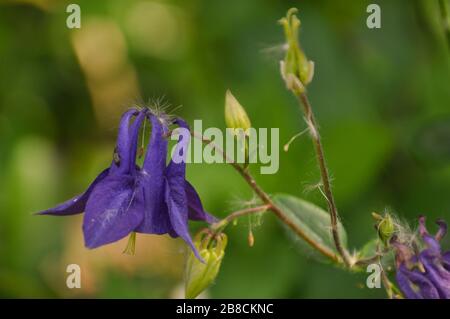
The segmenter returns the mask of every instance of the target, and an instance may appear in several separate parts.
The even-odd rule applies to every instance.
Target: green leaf
[[[366,243],[359,251],[358,253],[359,259],[367,259],[371,258],[377,254],[378,247],[380,244],[383,248],[384,247],[381,242],[379,238],[374,238]],[[381,259],[381,263],[387,272],[390,268],[390,267],[394,265],[394,254],[392,250],[388,250],[390,251],[385,251]]]
[[[361,249],[358,254],[360,259],[365,259],[370,258],[376,255],[377,251],[377,247],[380,243],[380,242],[378,238],[374,238],[366,243]]]
[[[319,207],[309,202],[291,195],[283,194],[278,194],[273,197],[275,203],[285,214],[287,218],[306,234],[310,238],[315,242],[319,244],[326,249],[337,254],[331,232],[330,217],[326,211]],[[302,252],[321,261],[329,261],[324,256],[296,234],[292,229],[286,226],[288,232]],[[347,238],[345,230],[339,221],[338,229],[343,246],[346,247],[347,243]]]

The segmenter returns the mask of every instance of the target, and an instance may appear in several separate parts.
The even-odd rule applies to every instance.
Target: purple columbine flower
[[[439,230],[434,236],[430,235],[427,230],[425,224],[425,217],[421,216],[419,219],[419,233],[426,247],[419,253],[414,253],[413,249],[405,244],[399,242],[397,238],[394,238],[390,241],[396,250],[396,256],[397,270],[396,279],[400,289],[406,298],[411,299],[450,299],[450,251],[442,253],[439,241],[444,237],[447,231],[447,224],[442,220],[438,220]]]
[[[137,228],[137,232],[153,234],[168,234],[173,237],[181,237],[192,249],[198,258],[201,259],[192,241],[188,228],[188,220],[201,220],[211,223],[215,222],[216,218],[205,212],[199,197],[193,186],[185,180],[186,153],[190,140],[190,134],[181,134],[174,153],[182,157],[180,162],[172,160],[166,166],[168,141],[163,137],[169,133],[168,120],[161,116],[160,117],[150,114],[150,119],[152,126],[152,134],[142,169],[140,182],[142,186],[142,194],[145,205],[145,215],[143,223]],[[176,119],[174,123],[188,131],[188,126],[182,119]]]
[[[120,122],[118,137],[113,160],[110,167],[103,171],[88,188],[85,192],[53,208],[41,212],[38,214],[62,216],[85,212],[83,223],[83,229],[86,247],[95,248],[118,240],[133,232],[153,234],[168,234],[173,237],[182,237],[199,256],[193,244],[188,228],[188,220],[201,220],[211,223],[217,219],[205,212],[195,188],[185,180],[185,155],[180,163],[171,162],[166,167],[167,145],[167,137],[169,121],[165,115],[157,116],[147,109],[138,110],[133,108],[124,113]],[[146,118],[150,119],[152,126],[152,133],[142,169],[136,165],[136,155],[139,132],[143,122]],[[189,135],[181,137],[176,147],[176,152],[185,152],[189,143]],[[175,123],[184,128],[188,129],[187,125],[182,119],[177,119]],[[135,116],[134,122],[130,121]]]

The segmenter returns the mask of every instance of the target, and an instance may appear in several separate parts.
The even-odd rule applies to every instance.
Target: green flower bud
[[[245,159],[244,164],[245,169],[249,164],[249,155],[248,140],[250,133],[251,123],[249,118],[245,110],[229,90],[227,90],[225,100],[225,120],[227,127],[233,129],[233,134],[237,137],[239,150],[243,155]]]
[[[225,106],[225,121],[228,128],[234,129],[238,131],[242,130],[244,132],[251,127],[251,123],[249,118],[245,110],[229,90],[226,91]]]
[[[375,228],[377,229],[378,235],[381,240],[384,244],[386,246],[388,245],[390,238],[394,235],[395,231],[395,226],[392,217],[387,213],[383,216],[380,215],[375,212],[371,214],[376,221]]]
[[[305,87],[311,82],[314,74],[314,62],[308,60],[299,43],[298,36],[301,23],[295,14],[297,11],[296,7],[288,10],[286,17],[279,20],[280,24],[283,26],[286,40],[287,48],[285,59],[280,64],[282,76],[288,88],[298,93],[302,93],[305,91]]]
[[[204,261],[204,263],[198,260],[192,252],[190,252],[187,260],[185,272],[186,273],[185,294],[186,298],[195,298],[211,284],[215,279],[219,271],[224,255],[227,242],[227,236],[223,233],[217,234],[213,234],[208,230],[203,230],[197,234],[194,240],[194,243]]]

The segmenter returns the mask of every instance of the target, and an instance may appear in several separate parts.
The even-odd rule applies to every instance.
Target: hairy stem
[[[241,166],[232,159],[228,157],[224,151],[210,140],[203,137],[195,132],[191,132],[192,136],[200,140],[205,144],[209,145],[222,154],[223,158],[240,174],[255,193],[262,201],[281,221],[289,227],[300,237],[304,240],[312,247],[326,257],[336,263],[341,263],[342,259],[332,251],[315,241],[310,237],[300,228],[288,218],[280,208],[274,203],[270,197],[257,183],[247,169]]]
[[[262,212],[267,210],[271,208],[271,206],[269,205],[260,205],[262,206],[258,206],[247,208],[240,210],[234,212],[230,214],[223,219],[216,223],[211,226],[212,229],[217,230],[223,229],[225,227],[231,222],[236,219],[243,216]]]
[[[349,267],[351,266],[349,255],[343,246],[341,240],[338,229],[338,214],[337,209],[332,191],[329,174],[324,155],[323,147],[321,141],[320,135],[316,123],[314,114],[306,93],[296,94],[299,99],[300,104],[303,106],[306,122],[307,122],[314,147],[319,168],[324,192],[327,201],[329,214],[330,214],[332,236],[334,241],[335,246],[345,265]]]
[[[390,299],[399,298],[400,296],[399,295],[395,293],[394,289],[395,287],[389,279],[387,274],[383,267],[382,262],[382,258],[383,254],[382,249],[379,242],[378,242],[377,247],[377,256],[378,254],[377,262],[381,270],[380,277],[381,275],[381,281],[388,297]]]

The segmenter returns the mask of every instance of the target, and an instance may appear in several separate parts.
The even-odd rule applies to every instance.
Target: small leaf
[[[366,243],[361,249],[358,253],[360,259],[366,259],[371,258],[377,254],[378,247],[380,242],[378,238],[374,238]]]
[[[310,238],[315,242],[319,244],[326,249],[337,254],[331,232],[330,217],[326,211],[319,207],[309,202],[291,195],[283,194],[276,194],[273,199],[276,205],[282,209],[288,219],[290,220]],[[286,227],[292,238],[296,239],[295,242],[299,247],[301,251],[321,261],[326,261],[327,259],[305,241],[294,233],[290,228]],[[342,244],[346,247],[347,238],[345,230],[340,221],[338,224],[338,229]]]
[[[378,250],[381,243],[379,238],[374,238],[366,243],[363,247],[359,250],[358,255],[359,260],[369,259],[372,258],[377,255]],[[394,264],[394,255],[392,251],[390,250],[388,251],[384,250],[383,245],[382,247],[383,251],[382,252],[381,264],[382,264],[386,271],[389,271],[390,269]]]

